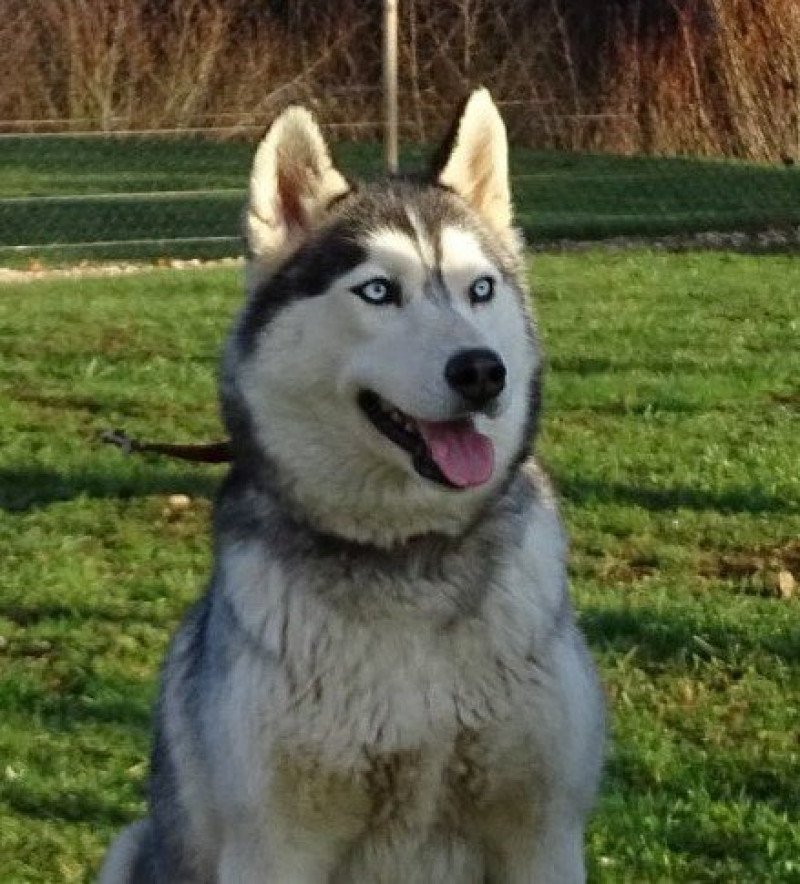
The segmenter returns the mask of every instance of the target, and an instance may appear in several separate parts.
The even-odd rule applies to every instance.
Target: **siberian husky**
[[[604,728],[601,692],[567,595],[564,538],[552,494],[529,450],[538,416],[541,350],[527,306],[520,241],[513,226],[504,124],[486,90],[471,94],[428,175],[354,185],[336,169],[314,118],[303,108],[291,107],[270,127],[255,156],[247,211],[248,299],[227,343],[221,379],[222,410],[231,441],[232,465],[215,507],[213,574],[208,591],[183,622],[167,655],[156,719],[148,815],[119,835],[100,874],[103,884],[320,884],[324,882],[574,884],[585,880],[582,835],[600,774]]]

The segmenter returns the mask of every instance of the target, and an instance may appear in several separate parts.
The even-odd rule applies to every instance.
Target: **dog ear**
[[[349,191],[350,184],[335,167],[319,127],[311,113],[303,107],[293,106],[284,111],[270,127],[256,151],[250,176],[249,199],[245,222],[247,243],[251,259],[258,264],[261,274],[267,273],[299,246],[313,228],[319,224],[331,202]]]
[[[508,145],[505,125],[487,89],[480,88],[469,95],[433,162],[433,176],[436,183],[457,193],[498,233],[511,244],[516,243],[516,234],[512,225],[512,208],[508,170]]]

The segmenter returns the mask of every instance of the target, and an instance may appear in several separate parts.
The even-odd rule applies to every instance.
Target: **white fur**
[[[410,208],[407,211],[407,217],[414,231],[416,239],[416,245],[419,252],[419,256],[424,266],[430,270],[436,265],[435,250],[431,238],[430,232],[426,230],[424,225],[417,212]]]
[[[439,182],[452,189],[466,200],[494,230],[512,251],[518,251],[519,242],[512,225],[512,205],[508,171],[508,155],[505,125],[487,90],[479,89],[472,93],[461,116],[453,149],[439,176]]]
[[[322,528],[357,540],[392,545],[413,535],[433,531],[458,534],[502,481],[521,444],[531,376],[540,359],[525,328],[524,306],[472,234],[447,227],[441,235],[442,271],[450,298],[424,298],[421,288],[429,274],[413,241],[397,230],[379,230],[369,239],[369,260],[335,282],[325,296],[301,301],[283,310],[267,329],[251,359],[242,367],[242,388],[266,449],[275,460],[298,506]],[[413,417],[441,421],[455,416],[456,397],[444,379],[444,366],[452,354],[469,347],[489,347],[498,352],[508,368],[508,382],[493,416],[475,415],[476,427],[494,441],[496,473],[486,485],[454,494],[417,475],[406,453],[378,433],[360,412],[356,400],[359,389],[371,389]],[[352,286],[376,276],[388,276],[400,282],[404,295],[403,307],[376,307],[353,295]],[[475,277],[488,273],[496,280],[496,295],[490,303],[473,308],[468,301],[468,286]]]
[[[602,755],[602,700],[585,646],[574,624],[566,593],[565,542],[551,492],[533,460],[515,477],[509,471],[524,439],[531,381],[540,359],[518,289],[481,245],[480,237],[457,226],[428,231],[412,205],[408,209],[413,235],[384,227],[366,238],[367,259],[320,294],[283,305],[245,355],[233,335],[228,367],[274,473],[269,490],[228,486],[218,511],[215,574],[205,608],[188,619],[172,645],[165,669],[160,733],[177,782],[153,783],[166,791],[169,834],[179,846],[187,876],[172,884],[583,884],[583,822],[596,789]],[[507,384],[494,409],[473,419],[494,444],[495,472],[483,486],[455,492],[419,476],[405,452],[378,433],[356,406],[359,389],[373,390],[415,418],[450,420],[461,406],[443,375],[449,356],[468,347],[491,347],[507,366]],[[293,109],[270,130],[256,157],[248,218],[253,280],[264,276],[319,224],[324,201],[344,186],[309,115]],[[442,179],[472,205],[510,255],[514,248],[502,121],[484,91],[469,101]],[[130,876],[148,829],[144,823],[125,831],[107,858],[102,884],[143,884]],[[403,289],[402,305],[377,307],[354,295],[353,287],[376,276],[390,276]],[[274,513],[288,501],[302,521],[337,537],[325,540],[295,522],[291,540],[280,536],[287,524]],[[485,274],[495,281],[495,297],[487,304],[470,304],[469,284]],[[387,548],[357,547],[344,539]]]
[[[354,272],[352,282],[357,283],[361,278],[367,279],[374,275],[384,275],[401,282],[406,299],[421,291],[426,277],[434,262],[426,264],[421,254],[418,241],[411,238],[405,232],[390,228],[382,228],[368,234],[366,245],[369,255],[368,263]],[[431,252],[430,246],[424,251]],[[350,277],[345,282],[350,285]]]
[[[253,163],[245,225],[248,244],[252,257],[248,265],[248,286],[251,290],[297,247],[320,221],[329,202],[349,190],[348,182],[334,166],[320,130],[312,115],[303,107],[289,107],[272,125],[259,146]]]
[[[479,882],[484,867],[493,881],[577,884],[583,880],[581,820],[594,789],[600,757],[600,701],[579,635],[569,622],[556,634],[552,625],[563,602],[563,540],[556,512],[544,504],[535,506],[521,547],[509,560],[479,618],[467,619],[443,633],[436,613],[378,602],[370,621],[357,621],[334,605],[321,606],[312,580],[301,592],[264,560],[262,550],[242,545],[222,559],[223,581],[242,623],[261,624],[267,651],[273,636],[283,631],[288,657],[279,668],[265,656],[244,656],[207,705],[213,711],[206,737],[219,778],[211,791],[222,803],[216,811],[228,822],[219,856],[219,881],[314,882]],[[399,760],[389,804],[375,806],[370,772],[378,756]],[[436,840],[437,819],[455,817],[475,841],[490,848],[486,854],[458,841]],[[453,767],[459,733],[481,733],[481,749],[467,768]],[[534,672],[526,657],[534,647],[542,664]],[[285,671],[292,670],[298,685],[293,695]],[[337,586],[325,586],[325,595],[337,597]],[[472,809],[467,796],[473,787],[477,804]]]

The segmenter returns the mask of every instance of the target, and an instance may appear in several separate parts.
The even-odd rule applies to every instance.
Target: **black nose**
[[[445,376],[449,385],[460,394],[472,405],[476,407],[484,406],[498,395],[505,387],[506,369],[498,354],[488,348],[477,348],[459,351],[449,359],[445,367]]]

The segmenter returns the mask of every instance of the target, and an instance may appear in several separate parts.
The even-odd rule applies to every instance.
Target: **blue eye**
[[[486,303],[491,300],[494,294],[494,280],[488,276],[482,276],[474,280],[471,285],[469,291],[470,300],[472,304]]]
[[[398,284],[384,277],[376,277],[352,288],[353,292],[367,302],[375,305],[394,304],[399,305],[400,301],[400,290]]]

